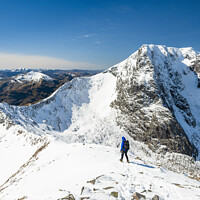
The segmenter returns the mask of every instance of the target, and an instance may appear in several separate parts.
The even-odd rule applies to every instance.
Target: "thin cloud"
[[[83,38],[89,38],[95,36],[95,34],[86,34],[79,37]]]
[[[99,41],[95,41],[95,45],[96,44],[100,45],[102,43]]]
[[[23,68],[30,68],[34,69],[37,68],[56,69],[97,69],[97,65],[89,63],[81,62],[75,62],[57,58],[44,56],[34,55],[26,55],[14,54],[0,53],[0,69],[4,69]]]

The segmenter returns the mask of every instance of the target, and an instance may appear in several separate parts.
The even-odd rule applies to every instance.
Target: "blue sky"
[[[121,61],[126,58],[135,51],[143,44],[162,44],[167,46],[180,47],[185,47],[192,46],[196,51],[200,51],[200,1],[196,0],[93,0],[0,0],[0,66],[9,68],[12,65],[17,67],[29,64],[30,68],[34,62],[39,66],[44,67],[70,68],[105,69]]]

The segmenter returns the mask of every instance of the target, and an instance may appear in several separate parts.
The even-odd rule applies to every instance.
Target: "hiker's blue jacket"
[[[128,151],[124,149],[124,141],[126,141],[125,137],[122,137],[121,150],[126,151]]]

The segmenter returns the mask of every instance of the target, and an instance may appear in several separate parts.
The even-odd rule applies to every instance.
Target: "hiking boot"
[[[122,162],[123,162],[121,158],[120,160]]]
[[[129,163],[129,161],[126,162]]]

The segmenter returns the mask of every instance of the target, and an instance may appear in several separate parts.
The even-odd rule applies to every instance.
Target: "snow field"
[[[0,162],[1,160],[0,169],[1,174],[0,177],[0,185],[1,185],[11,176],[32,156],[39,146],[41,146],[42,140],[46,141],[40,137],[33,135],[22,129],[22,127],[18,126],[13,127],[8,130],[3,126],[0,126],[1,131],[0,144]]]
[[[52,141],[47,147],[38,154],[38,159],[31,164],[24,168],[23,172],[19,175],[20,179],[16,178],[17,182],[0,193],[0,198],[6,200],[21,198],[25,196],[29,199],[41,200],[44,199],[56,199],[61,198],[69,194],[73,194],[76,199],[80,199],[82,197],[89,197],[94,200],[115,199],[114,197],[110,196],[111,192],[114,191],[118,192],[118,199],[130,199],[135,192],[141,193],[147,197],[147,199],[151,199],[155,194],[159,195],[162,199],[175,199],[180,200],[185,199],[190,200],[199,199],[200,183],[183,175],[177,174],[158,167],[143,163],[143,161],[129,153],[130,163],[126,163],[126,159],[124,157],[124,164],[119,161],[120,156],[119,149],[100,145],[90,144],[83,144],[79,143],[69,144],[59,141]],[[96,179],[94,184],[87,182]]]

